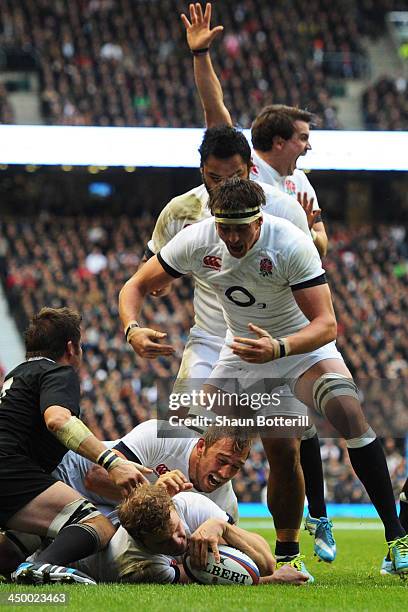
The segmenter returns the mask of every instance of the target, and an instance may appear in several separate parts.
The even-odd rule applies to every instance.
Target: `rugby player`
[[[210,427],[202,437],[192,437],[191,430],[185,429],[186,437],[173,438],[159,436],[160,429],[167,423],[151,419],[140,424],[118,441],[107,444],[128,459],[152,469],[146,477],[151,483],[155,483],[159,477],[175,470],[184,475],[184,479],[175,483],[173,493],[184,491],[187,482],[191,483],[189,487],[209,498],[232,517],[234,522],[238,522],[238,506],[236,497],[232,487],[231,480],[244,465],[250,451],[251,439],[242,437],[242,432],[238,429]],[[121,490],[113,484],[107,476],[106,471],[74,453],[67,453],[55,471],[55,476],[64,481],[89,499],[105,514],[111,513],[123,496]]]
[[[142,485],[123,501],[117,510],[121,524],[107,548],[102,551],[74,564],[75,568],[86,573],[99,582],[148,583],[186,583],[191,582],[183,569],[182,558],[190,547],[192,563],[199,567],[205,567],[209,547],[219,561],[218,543],[224,543],[236,547],[250,556],[257,565],[261,574],[260,583],[277,584],[285,583],[299,585],[307,582],[308,578],[288,565],[282,566],[275,570],[275,562],[266,541],[257,534],[249,532],[231,524],[230,517],[211,500],[196,493],[180,493],[172,498],[165,487]]]
[[[300,109],[283,105],[272,105],[267,107],[256,117],[251,130],[253,147],[252,156],[253,164],[250,177],[275,186],[282,191],[298,197],[300,203],[306,212],[311,235],[321,256],[326,255],[328,242],[315,191],[304,172],[296,168],[297,159],[311,149],[309,141],[309,127],[314,118],[312,114]],[[221,25],[211,29],[211,4],[207,3],[204,15],[200,3],[190,4],[190,22],[183,13],[182,18],[187,34],[187,41],[194,58],[194,74],[204,113],[207,127],[222,124],[233,125],[229,111],[224,105],[222,87],[212,65],[209,49],[216,36],[224,30]],[[324,484],[319,442],[316,429],[314,425],[303,437],[300,448],[301,462],[309,508],[309,512],[305,521],[305,527],[314,538],[314,549],[317,556],[323,561],[332,562],[336,555],[336,546],[332,531],[332,524],[327,517],[327,510],[324,497]],[[290,499],[281,497],[281,504],[274,509],[274,518],[280,521],[280,516],[290,504]],[[295,485],[300,493],[303,484],[298,474],[298,481]],[[278,456],[281,449],[277,448]]]
[[[383,450],[374,432],[366,422],[359,402],[358,391],[349,371],[335,345],[336,323],[330,292],[318,253],[308,237],[286,220],[262,214],[265,197],[262,188],[255,182],[242,179],[230,179],[211,191],[209,205],[214,217],[181,231],[155,256],[125,284],[120,293],[119,310],[124,329],[133,321],[128,338],[135,352],[143,356],[149,344],[152,330],[138,327],[137,321],[146,295],[165,286],[174,279],[192,272],[210,285],[222,305],[228,328],[227,340],[208,382],[208,389],[230,391],[230,381],[237,381],[244,390],[257,381],[273,380],[286,382],[300,401],[324,415],[346,440],[352,466],[366,489],[383,522],[394,569],[401,574],[408,573],[408,539],[397,517],[392,488]],[[205,266],[204,257],[219,257],[220,264],[216,270]],[[298,557],[298,543],[293,539],[292,558]],[[155,352],[148,350],[153,355],[160,356],[161,346],[157,342]],[[289,406],[287,414],[293,414]]]
[[[118,441],[104,443],[116,453],[132,461],[139,459],[138,463],[151,468],[146,476],[149,482],[164,484],[171,495],[191,490],[209,498],[231,517],[232,522],[238,522],[238,507],[237,500],[230,481],[244,464],[248,456],[252,439],[242,437],[242,431],[236,428],[209,427],[202,438],[192,438],[190,429],[179,429],[180,435],[185,435],[181,438],[160,437],[159,433],[168,423],[152,419],[142,423]],[[113,522],[117,522],[116,506],[123,498],[123,491],[112,482],[105,470],[78,454],[70,451],[64,457],[53,473],[54,477],[64,482],[77,491]],[[9,574],[16,567],[16,559],[20,562],[41,545],[41,538],[34,539],[30,534],[7,530],[0,538],[0,574]]]
[[[183,228],[211,216],[207,204],[210,191],[222,181],[233,176],[248,178],[251,166],[251,153],[249,145],[243,134],[231,126],[220,126],[207,129],[200,147],[200,166],[204,184],[172,199],[161,212],[145,252],[145,260],[149,259]],[[217,360],[226,335],[226,325],[221,307],[213,291],[200,278],[194,277],[195,283],[194,299],[195,315],[195,324],[190,332],[173,392],[181,393],[190,391],[193,387],[205,382]],[[309,231],[305,214],[295,199],[274,187],[260,182],[266,197],[265,212],[287,219],[309,236]],[[270,488],[275,487],[277,494],[269,504],[278,526],[277,541],[287,541],[286,522],[291,520],[287,505],[279,500],[286,499],[282,493],[282,483],[287,482],[289,476],[275,478],[273,469],[270,476],[272,482]],[[332,561],[336,555],[335,543],[331,535],[329,522],[322,519],[321,524],[325,526],[325,542],[322,542],[321,529],[316,533],[316,544],[321,555],[327,561]],[[277,455],[282,462],[282,453],[278,443],[274,441],[268,443],[274,447],[275,459],[271,465],[275,466]],[[311,426],[304,434],[302,445],[315,436],[315,427]],[[318,502],[322,499],[324,505],[324,497],[315,485],[318,494],[310,495],[311,504],[319,494]],[[299,466],[294,474],[301,480],[303,492],[303,477]],[[317,442],[317,457],[322,473],[319,446]],[[189,411],[193,414],[203,414],[195,407]],[[208,259],[207,265],[214,265],[215,260]],[[283,529],[278,528],[283,520],[285,524]],[[293,469],[287,470],[287,474],[293,473]],[[293,479],[290,488],[295,489]],[[323,478],[321,474],[321,486],[323,489]],[[272,447],[269,455],[272,460]]]
[[[86,457],[103,467],[114,484],[124,491],[130,492],[138,483],[145,482],[144,472],[151,471],[120,458],[97,439],[79,418],[79,378],[77,372],[81,364],[82,352],[80,341],[80,315],[67,308],[56,309],[43,308],[32,320],[25,333],[26,361],[19,365],[6,376],[0,395],[0,527],[55,538],[53,543],[40,554],[36,563],[22,563],[13,575],[16,581],[39,583],[53,581],[93,582],[86,577],[64,566],[80,558],[85,557],[105,547],[115,531],[110,521],[79,493],[55,478],[51,473],[69,449]]]

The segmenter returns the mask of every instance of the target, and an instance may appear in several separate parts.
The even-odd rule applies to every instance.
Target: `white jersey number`
[[[11,386],[13,382],[13,377],[4,382],[0,394],[0,403],[5,396],[7,391]]]

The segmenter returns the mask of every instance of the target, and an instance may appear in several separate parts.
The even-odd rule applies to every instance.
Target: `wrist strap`
[[[209,52],[209,47],[204,48],[191,50],[192,55],[195,56],[203,55]]]
[[[279,358],[287,357],[290,353],[290,349],[288,340],[285,338],[276,338],[279,344],[280,349],[280,353]]]
[[[112,451],[110,449],[106,449],[97,457],[96,461],[99,465],[103,467],[108,471],[109,471],[122,459]]]
[[[125,328],[125,335],[126,341],[129,341],[129,333],[132,329],[136,328],[140,328],[140,327],[139,323],[135,320],[131,321]]]

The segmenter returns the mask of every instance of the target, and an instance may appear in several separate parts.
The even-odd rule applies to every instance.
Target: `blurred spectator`
[[[408,130],[408,95],[407,82],[405,78],[401,76],[395,79],[384,76],[373,85],[366,90],[362,97],[362,110],[366,129],[375,130]]]
[[[11,124],[15,123],[15,117],[13,108],[9,100],[7,91],[5,85],[2,83],[0,83],[0,124]]]
[[[40,65],[42,111],[45,121],[50,124],[183,127],[201,126],[203,121],[201,109],[195,90],[192,67],[179,14],[189,9],[186,0],[137,1],[67,0],[32,2],[28,0],[3,0],[0,18],[0,44],[10,44],[33,51]],[[305,107],[321,116],[323,128],[336,130],[339,126],[330,90],[344,78],[359,78],[364,73],[365,53],[360,41],[363,35],[379,33],[386,11],[397,2],[380,0],[380,9],[373,10],[372,1],[347,0],[347,10],[327,0],[277,0],[272,3],[261,0],[225,0],[214,4],[214,21],[226,27],[225,35],[214,47],[215,62],[224,86],[227,104],[235,120],[245,128],[263,106],[270,103],[284,103]]]

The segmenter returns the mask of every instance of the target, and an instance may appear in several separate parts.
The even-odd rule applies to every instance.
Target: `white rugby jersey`
[[[204,185],[200,186],[172,199],[161,212],[157,220],[151,239],[148,243],[148,248],[152,253],[156,254],[176,235],[184,228],[212,216],[207,205],[209,195]],[[194,300],[195,322],[198,326],[209,334],[225,338],[226,332],[226,326],[222,311],[213,290],[199,277],[193,274],[195,283]],[[266,198],[266,204],[263,210],[270,214],[287,219],[302,230],[305,234],[310,235],[306,216],[298,201],[289,196],[276,187],[268,184],[257,181],[263,188]]]
[[[132,538],[123,527],[119,527],[108,546],[103,550],[71,565],[89,575],[99,582],[141,582],[170,583],[177,582],[179,574],[176,563],[181,563],[181,558],[151,553],[139,542]],[[200,525],[210,518],[215,518],[228,522],[229,516],[210,500],[198,494],[185,492],[172,497],[177,512],[183,524],[188,538],[195,532]]]
[[[258,182],[262,181],[270,185],[276,186],[279,190],[297,198],[297,194],[306,192],[309,199],[314,197],[313,210],[319,209],[319,206],[316,193],[305,173],[301,170],[296,168],[292,175],[282,176],[271,166],[266,162],[252,149],[252,155],[253,167],[250,174],[250,178]]]
[[[309,322],[298,306],[290,288],[323,277],[315,283],[325,282],[324,273],[319,255],[311,239],[287,220],[264,214],[259,239],[243,258],[238,259],[231,256],[224,243],[217,234],[214,219],[208,219],[180,232],[158,254],[159,260],[166,271],[176,277],[191,272],[209,285],[214,291],[223,309],[229,331],[234,335],[251,337],[247,324],[251,322],[265,329],[274,337],[287,336],[306,326]]]
[[[121,439],[122,443],[139,459],[139,463],[154,470],[154,474],[146,476],[150,482],[155,482],[160,475],[172,470],[178,469],[189,478],[189,462],[192,450],[198,442],[198,438],[181,438],[157,437],[158,427],[168,427],[168,422],[151,419],[139,425]],[[232,517],[234,521],[238,522],[238,514],[237,499],[232,487],[232,483],[229,481],[211,493],[198,492],[202,495],[209,498]],[[192,431],[186,430],[190,436]]]
[[[155,471],[151,474],[145,476],[152,483],[156,482],[160,475],[172,470],[178,469],[189,479],[189,460],[192,451],[199,438],[158,438],[157,433],[159,425],[168,426],[168,422],[151,419],[140,424],[118,441],[105,443],[108,447],[113,447],[119,444],[119,450],[124,450],[120,448],[120,443],[124,444],[127,448],[134,455],[133,460]],[[87,490],[84,481],[87,472],[93,466],[92,462],[76,453],[69,451],[53,473],[55,477],[61,480],[79,492],[87,499],[96,505],[100,511],[107,515],[116,507],[117,502],[103,498]],[[238,502],[231,483],[229,481],[211,493],[200,493],[210,499],[231,516],[236,523],[238,520]],[[192,431],[186,430],[190,437]]]

